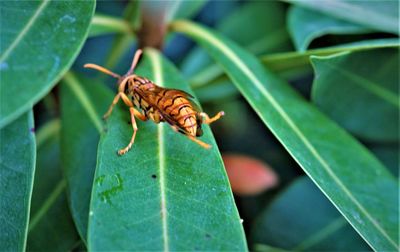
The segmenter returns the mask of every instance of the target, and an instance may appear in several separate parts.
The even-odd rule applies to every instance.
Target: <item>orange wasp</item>
[[[102,118],[107,119],[110,115],[114,107],[120,99],[129,107],[133,131],[132,137],[128,145],[124,148],[118,151],[119,156],[125,154],[132,147],[138,128],[134,117],[136,117],[143,121],[150,119],[156,123],[165,122],[169,123],[174,130],[183,134],[196,143],[205,148],[210,148],[211,146],[195,138],[203,134],[201,127],[202,123],[209,124],[217,120],[224,115],[224,111],[218,112],[215,116],[211,118],[204,112],[200,112],[198,108],[192,100],[193,96],[181,90],[165,88],[158,86],[146,78],[134,74],[133,71],[139,60],[143,50],[137,50],[134,56],[131,67],[125,75],[121,76],[112,72],[105,68],[94,64],[85,64],[84,67],[95,69],[118,79],[118,92],[108,110]]]

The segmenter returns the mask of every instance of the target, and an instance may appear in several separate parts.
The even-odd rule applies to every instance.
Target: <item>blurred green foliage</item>
[[[117,1],[53,2],[1,2],[0,7],[0,155],[0,250],[16,251],[115,250],[211,250],[304,251],[327,250],[332,251],[399,250],[398,182],[399,146],[398,124],[399,120],[399,1],[389,0],[376,2],[343,0],[317,1]],[[146,36],[164,41],[160,52],[147,48],[137,72],[160,85],[186,90],[196,96],[203,110],[211,115],[221,110],[227,115],[212,126],[212,132],[206,127],[204,141],[215,145],[211,151],[204,150],[163,124],[158,126],[150,121],[140,123],[134,148],[123,157],[118,157],[114,151],[126,145],[132,132],[128,110],[121,104],[107,123],[101,120],[116,90],[115,79],[82,68],[84,63],[95,63],[121,74],[126,73],[139,42],[146,45]],[[232,195],[220,157],[227,152],[250,155],[268,163],[280,178],[280,186],[257,195],[238,197]],[[189,18],[190,22],[176,20]]]

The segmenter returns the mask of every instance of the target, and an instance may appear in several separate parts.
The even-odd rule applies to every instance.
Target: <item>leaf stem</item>
[[[97,26],[98,27],[102,27],[113,30],[114,31],[120,33],[125,33],[132,34],[131,29],[129,25],[125,20],[118,18],[106,15],[101,14],[97,14],[93,16],[91,25],[91,29],[92,29]]]
[[[309,56],[313,55],[316,56],[325,56],[341,52],[348,51],[352,52],[368,50],[386,48],[399,47],[400,43],[399,39],[378,39],[352,43],[331,47],[322,48],[309,50],[302,52],[290,52],[273,54],[269,55],[261,56],[260,59],[270,70],[275,71],[282,71],[302,66],[309,64]]]

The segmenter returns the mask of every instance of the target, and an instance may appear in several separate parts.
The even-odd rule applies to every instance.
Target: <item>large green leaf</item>
[[[127,123],[130,118],[128,110],[117,106],[107,122],[107,132],[102,134],[99,146],[96,172],[90,208],[88,239],[89,250],[121,250],[240,250],[247,250],[243,231],[224,169],[221,158],[209,127],[204,126],[204,135],[201,139],[212,145],[212,149],[204,149],[180,134],[175,133],[165,122],[157,125],[151,121],[145,122],[138,121],[138,131],[135,142],[131,150],[123,156],[118,156],[117,151],[128,143],[132,134],[132,126]],[[182,89],[189,92],[188,87],[172,65],[154,50],[148,48],[136,73],[147,77],[156,83],[165,87]]]
[[[352,225],[375,250],[389,250],[398,249],[397,238],[398,215],[397,198],[398,186],[394,178],[385,168],[369,151],[342,129],[322,114],[311,104],[307,102],[284,81],[265,69],[256,58],[228,39],[206,28],[187,21],[176,21],[171,24],[172,31],[182,32],[196,40],[202,46],[220,63],[242,94],[267,126],[297,162]]]
[[[32,194],[31,215],[29,226],[27,249],[29,251],[42,251],[46,250],[55,251],[67,251],[72,249],[79,240],[79,238],[72,220],[67,201],[66,192],[66,182],[62,176],[60,158],[60,140],[59,138],[60,124],[59,120],[53,120],[41,127],[37,135],[37,159],[35,175],[35,181]]]
[[[0,128],[18,117],[46,94],[70,66],[77,55],[85,40],[95,4],[93,0],[76,2],[62,1],[49,1],[2,1],[0,8],[1,39],[0,48],[0,70],[1,74],[0,91],[1,108],[0,113]]]
[[[325,57],[310,57],[315,70],[315,77],[312,92],[312,99],[323,111],[345,128],[355,134],[366,139],[382,141],[395,141],[399,140],[399,114],[400,110],[399,95],[399,78],[398,74],[399,64],[399,53],[398,49],[386,49],[363,52],[353,53],[347,53]]]
[[[369,250],[368,246],[312,182],[309,178],[304,177],[297,180],[274,200],[257,219],[252,230],[252,242],[270,245],[294,251],[364,251]]]
[[[323,2],[323,5],[320,0],[284,0],[294,4],[336,17],[342,19],[374,29],[388,32],[396,34],[399,34],[399,2],[391,0],[373,1],[363,0],[359,1],[349,0],[328,0]]]
[[[355,34],[362,33],[371,32],[371,30],[361,25],[356,24],[325,15],[319,12],[312,10],[296,6],[292,6],[289,11],[288,18],[288,28],[295,45],[298,51],[304,52],[307,48],[313,39],[320,37],[327,34]]]
[[[310,50],[303,52],[291,52],[268,55],[262,56],[261,60],[267,68],[275,72],[282,72],[289,71],[293,69],[304,67],[311,67],[309,58],[313,55],[320,56],[326,56],[348,51],[352,52],[361,51],[365,51],[383,48],[396,48],[400,47],[400,42],[398,38],[390,38],[388,39],[380,39],[368,40],[346,44],[336,46]]]
[[[34,130],[33,115],[31,111],[20,117],[12,123],[0,130],[0,224],[1,228],[0,241],[0,251],[25,251],[32,191],[35,167],[36,152]]]
[[[61,153],[63,168],[68,187],[70,208],[78,231],[82,239],[86,242],[88,222],[90,197],[92,189],[93,181],[96,165],[97,147],[101,131],[103,127],[100,119],[102,114],[106,111],[108,104],[112,99],[112,93],[102,84],[94,81],[77,77],[69,71],[64,77],[61,89],[61,122],[62,126],[61,135]]]

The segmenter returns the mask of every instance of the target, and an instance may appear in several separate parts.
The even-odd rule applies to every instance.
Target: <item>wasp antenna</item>
[[[87,68],[91,68],[102,72],[111,76],[115,78],[119,79],[122,77],[118,74],[114,73],[107,69],[103,67],[96,65],[97,64],[93,64],[89,63],[91,64],[85,64],[84,67]]]
[[[135,54],[133,59],[132,64],[129,70],[126,75],[130,75],[132,74],[134,69],[137,64],[142,53],[142,50],[140,49],[138,49]]]

